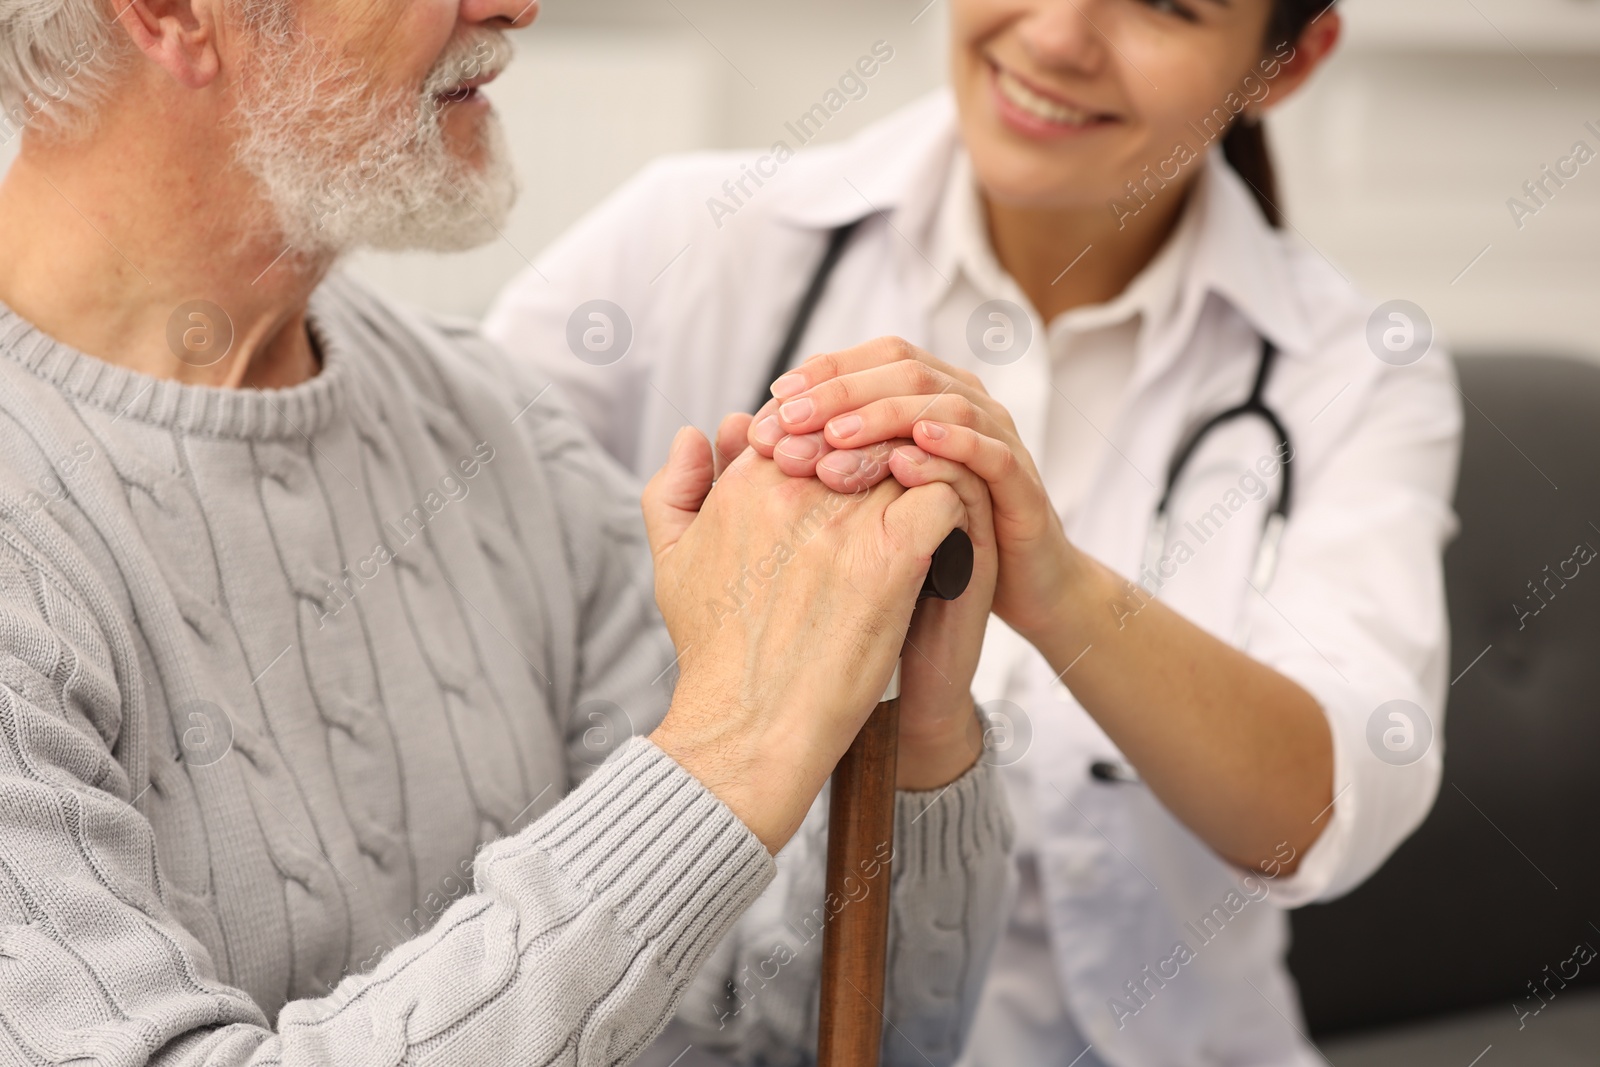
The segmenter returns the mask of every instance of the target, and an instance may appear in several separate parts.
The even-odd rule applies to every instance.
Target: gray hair
[[[131,48],[128,42],[110,19],[111,11],[96,0],[0,0],[0,144],[6,144],[28,127],[52,134],[72,135],[87,128],[113,77]]]

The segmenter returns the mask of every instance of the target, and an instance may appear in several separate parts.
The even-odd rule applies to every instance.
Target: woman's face
[[[953,0],[953,81],[964,137],[981,184],[990,199],[1017,206],[1047,209],[1105,208],[1118,200],[1135,212],[1143,202],[1186,186],[1198,171],[1196,164],[1243,109],[1257,110],[1281,91],[1275,84],[1293,48],[1265,41],[1273,0]],[[1143,199],[1127,188],[1134,181]]]

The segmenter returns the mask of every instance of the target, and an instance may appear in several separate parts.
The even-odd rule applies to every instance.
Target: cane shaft
[[[836,767],[831,788],[825,910],[830,917],[824,928],[818,1047],[818,1067],[878,1067],[886,1017],[885,986],[890,908],[890,860],[893,854],[901,671],[898,662],[883,698]],[[965,590],[972,573],[975,548],[965,531],[953,530],[933,554],[919,598],[955,599]]]
[[[834,771],[831,790],[827,868],[828,909],[839,908],[824,928],[818,1060],[820,1067],[877,1067],[885,1020],[884,994],[891,895],[889,861],[893,846],[899,706],[897,695],[880,703]]]

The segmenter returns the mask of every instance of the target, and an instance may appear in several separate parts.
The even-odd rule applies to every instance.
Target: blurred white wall
[[[1301,96],[1287,103],[1273,123],[1288,212],[1297,230],[1375,298],[1408,298],[1425,309],[1456,349],[1572,353],[1600,357],[1600,4],[1598,0],[1346,0],[1340,5],[1349,31],[1343,48]],[[1535,207],[1522,188],[1572,152],[1579,140],[1598,155],[1560,188],[1547,179],[1547,206],[1517,222],[1506,202],[1514,196]]]
[[[1518,228],[1506,203],[1551,167],[1581,139],[1600,154],[1600,0],[1342,0],[1348,35],[1343,49],[1308,90],[1270,119],[1294,229],[1375,298],[1408,298],[1425,308],[1456,348],[1575,352],[1600,357],[1600,159],[1584,167]],[[846,135],[941,83],[947,0],[582,0],[547,0],[539,23],[516,35],[519,58],[491,90],[511,136],[525,191],[504,239],[469,254],[358,256],[355,269],[422,304],[464,314],[480,314],[499,286],[577,216],[656,154],[701,148],[765,146],[878,39],[891,43],[896,56],[824,133],[827,140]]]

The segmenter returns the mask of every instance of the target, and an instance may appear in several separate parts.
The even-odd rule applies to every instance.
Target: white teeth
[[[1012,103],[1029,114],[1042,120],[1064,125],[1080,126],[1088,124],[1094,118],[1090,113],[1062,105],[1036,93],[1018,79],[1002,69],[997,72],[997,85],[1004,96]]]

